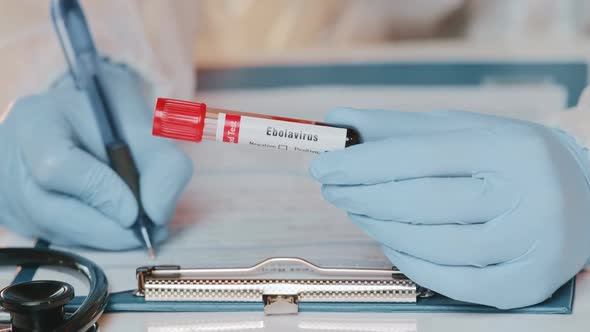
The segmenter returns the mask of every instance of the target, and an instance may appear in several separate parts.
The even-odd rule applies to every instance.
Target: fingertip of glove
[[[329,163],[329,159],[327,159],[326,154],[322,154],[311,161],[308,171],[311,177],[317,181],[321,183],[323,178],[327,175],[329,167],[328,168]]]
[[[334,151],[321,154],[310,162],[309,172],[310,176],[317,181],[323,184],[344,184],[348,183],[348,172],[342,161],[349,157],[347,154],[343,154],[341,149],[340,151]]]
[[[126,228],[131,227],[134,223],[137,218],[138,212],[138,207],[137,202],[131,194],[127,199],[123,199],[119,208],[117,221],[119,225]]]
[[[326,200],[331,201],[331,197],[332,198],[330,193],[331,191],[329,185],[322,185],[322,186],[320,190],[322,195]]]
[[[318,163],[317,159],[313,159],[315,160],[312,160],[308,169],[308,172],[311,177],[317,181],[319,181],[319,180],[321,176],[321,169]]]
[[[362,229],[366,232],[371,236],[375,235],[370,231],[373,224],[369,221],[371,220],[365,216],[364,216],[354,213],[348,212],[348,217],[351,222],[358,227]]]
[[[142,198],[146,211],[156,225],[165,225],[170,219],[174,213],[179,198],[189,182],[194,172],[194,166],[191,158],[178,149],[178,153],[169,153],[166,162],[162,164],[158,164],[153,168],[145,172],[150,176],[143,179],[142,194]]]
[[[321,193],[325,200],[336,206],[336,207],[346,209],[347,203],[347,198],[343,195],[341,190],[343,186],[335,185],[324,184],[321,189]]]
[[[139,208],[138,203],[132,191],[122,179],[118,175],[107,168],[101,167],[90,173],[98,180],[89,182],[85,185],[86,190],[79,193],[79,198],[84,202],[94,207],[105,216],[111,219],[121,226],[126,228],[131,226],[136,220]],[[105,173],[105,175],[100,174]]]

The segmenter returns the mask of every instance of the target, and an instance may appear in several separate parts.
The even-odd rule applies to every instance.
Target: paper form
[[[107,271],[112,292],[135,288],[134,270],[140,265],[163,264],[176,264],[188,267],[245,267],[253,265],[269,257],[284,256],[296,256],[305,258],[320,265],[331,266],[346,266],[391,267],[377,245],[348,221],[344,213],[324,202],[321,197],[318,185],[308,178],[304,169],[298,172],[286,170],[269,174],[259,174],[252,170],[247,174],[229,170],[224,174],[216,170],[208,170],[201,165],[200,174],[196,175],[179,206],[177,215],[173,223],[173,234],[168,242],[158,248],[156,261],[149,260],[143,250],[119,253],[107,253],[88,250],[75,251],[97,262]],[[212,149],[206,155],[214,156],[217,148],[209,144],[204,150]],[[43,277],[47,278],[57,272],[46,271]]]
[[[279,151],[215,142],[204,142],[199,144],[187,143],[182,146],[193,159],[195,167],[195,175],[181,199],[171,227],[173,233],[167,242],[157,247],[157,259],[151,262],[144,250],[121,252],[104,252],[85,249],[72,249],[77,253],[93,260],[106,270],[112,293],[136,288],[135,269],[142,265],[175,264],[184,267],[248,267],[270,257],[283,256],[297,256],[322,266],[347,266],[384,268],[392,267],[378,245],[349,221],[344,212],[335,208],[322,199],[319,186],[306,173],[312,154]],[[216,107],[318,120],[322,119],[327,110],[335,106],[345,106],[406,110],[437,110],[458,109],[492,113],[512,112],[525,119],[537,120],[555,113],[565,107],[565,91],[559,87],[546,85],[541,87],[433,88],[389,88],[377,87],[349,88],[337,87],[323,88],[315,87],[273,90],[233,91],[201,94],[195,99]],[[37,273],[36,279],[62,278],[64,274],[44,269]],[[83,287],[74,280],[67,279],[76,289],[79,296]]]

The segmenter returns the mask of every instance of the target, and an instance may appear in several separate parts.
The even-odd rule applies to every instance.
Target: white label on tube
[[[229,143],[242,144],[246,144],[274,149],[318,153],[345,148],[346,141],[347,129],[286,121],[229,114],[219,113],[217,126],[216,140]]]

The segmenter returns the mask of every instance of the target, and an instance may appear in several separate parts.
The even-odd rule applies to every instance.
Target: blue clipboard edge
[[[572,314],[575,285],[575,278],[573,278],[556,291],[552,297],[544,302],[533,306],[509,310],[502,310],[488,306],[478,305],[453,300],[440,295],[436,295],[430,298],[419,299],[418,303],[300,303],[300,312],[362,312],[385,313],[401,312],[424,313],[438,313],[442,312],[519,314]],[[226,302],[222,303],[216,302],[147,302],[141,297],[134,296],[132,291],[111,294],[108,305],[105,312],[242,312],[263,311],[262,303],[244,302]],[[85,297],[77,297],[65,307],[67,311],[75,311]]]
[[[417,86],[436,85],[473,86],[485,83],[492,79],[517,83],[524,80],[525,84],[530,79],[540,79],[564,86],[568,93],[567,107],[575,106],[582,91],[588,83],[588,64],[584,59],[559,61],[537,61],[533,62],[517,61],[443,61],[421,62],[405,61],[399,62],[321,64],[313,65],[276,65],[228,68],[207,68],[197,69],[197,91],[211,91],[241,89],[259,89],[297,87],[315,85],[333,85],[356,86],[381,85],[390,86]]]

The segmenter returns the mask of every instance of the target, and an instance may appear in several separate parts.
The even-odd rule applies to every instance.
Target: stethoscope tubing
[[[100,317],[108,303],[108,283],[107,278],[103,271],[100,267],[90,260],[78,255],[61,251],[41,248],[0,248],[0,266],[19,266],[23,267],[54,266],[69,268],[82,273],[88,280],[90,290],[86,298],[74,313],[63,322],[59,327],[55,329],[55,332],[71,332],[86,331],[92,327]]]

